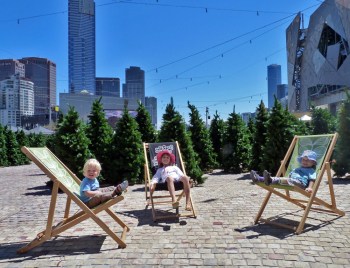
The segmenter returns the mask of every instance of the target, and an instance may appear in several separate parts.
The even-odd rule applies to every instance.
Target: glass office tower
[[[78,93],[83,90],[87,90],[90,94],[95,94],[96,59],[95,44],[95,4],[93,0],[69,0],[68,13],[68,48],[69,60],[68,58],[69,66],[69,93]]]
[[[276,64],[272,64],[267,67],[268,92],[268,108],[272,108],[274,105],[274,96],[278,97],[277,96],[277,85],[281,84],[281,65]]]

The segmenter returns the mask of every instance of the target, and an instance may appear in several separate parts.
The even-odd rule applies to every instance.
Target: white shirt
[[[170,177],[174,179],[174,181],[179,181],[180,178],[184,176],[184,174],[177,166],[173,165],[173,166],[162,167],[157,169],[156,173],[153,177],[152,179],[152,183],[164,183],[167,177]]]

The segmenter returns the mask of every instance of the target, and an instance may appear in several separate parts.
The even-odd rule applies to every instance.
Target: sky
[[[282,66],[282,83],[288,84],[287,75],[286,29],[298,12],[304,13],[304,27],[307,27],[310,16],[323,1],[317,0],[124,0],[95,0],[96,8],[96,77],[119,77],[122,85],[125,81],[125,69],[136,65],[145,71],[145,95],[156,97],[158,101],[158,123],[159,125],[166,106],[172,97],[176,108],[187,122],[189,115],[188,102],[196,106],[202,118],[206,122],[206,107],[211,117],[217,111],[221,118],[226,120],[230,113],[254,112],[262,99],[267,106],[267,65],[278,64]],[[0,46],[0,59],[31,57],[48,58],[57,64],[57,103],[59,93],[68,92],[68,0],[0,0],[1,13],[0,24],[1,39]]]

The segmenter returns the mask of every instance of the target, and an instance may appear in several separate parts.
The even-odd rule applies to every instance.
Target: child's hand
[[[310,188],[306,188],[305,191],[311,193],[312,193],[312,188],[308,187]]]

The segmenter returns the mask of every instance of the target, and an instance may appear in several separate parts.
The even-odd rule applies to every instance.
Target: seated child
[[[263,173],[263,177],[259,176],[253,169],[250,173],[250,176],[253,182],[263,182],[267,185],[273,184],[288,185],[294,185],[306,190],[306,191],[311,193],[313,184],[316,179],[316,175],[315,168],[317,164],[316,156],[317,157],[315,152],[310,150],[306,150],[297,159],[300,164],[300,167],[293,169],[289,174],[288,178],[284,177],[271,177],[271,175],[266,169]]]
[[[173,208],[177,208],[179,206],[179,202],[176,199],[174,182],[180,181],[183,183],[185,196],[186,196],[186,208],[184,209],[191,211],[192,209],[190,202],[190,186],[189,177],[185,176],[183,172],[176,166],[174,165],[175,161],[175,156],[167,150],[163,150],[157,154],[157,159],[159,167],[156,172],[152,179],[151,186],[151,193],[153,193],[156,187],[156,183],[162,183],[167,182],[169,192],[171,196],[172,200],[172,204]]]
[[[128,186],[128,181],[124,181],[120,184],[115,187],[113,186],[100,188],[99,182],[97,178],[99,175],[101,170],[101,166],[99,162],[95,159],[90,159],[86,161],[83,169],[83,173],[85,177],[82,181],[80,185],[80,197],[83,202],[90,208],[92,208],[104,202],[113,198],[118,195],[121,195],[123,191],[125,191]]]

